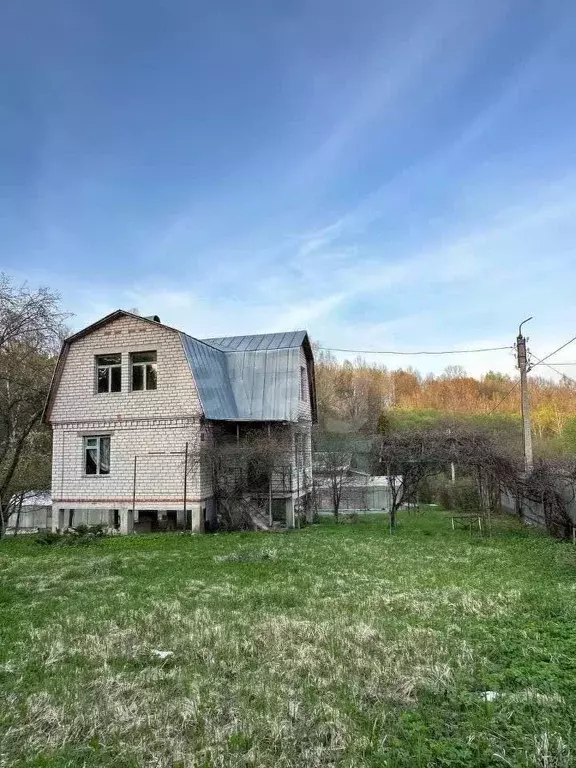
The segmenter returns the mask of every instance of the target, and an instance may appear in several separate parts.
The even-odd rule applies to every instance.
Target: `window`
[[[108,475],[110,472],[110,436],[91,436],[84,438],[84,470],[86,475]]]
[[[301,366],[300,371],[300,396],[302,401],[307,401],[307,385],[306,368],[303,366]]]
[[[97,393],[121,392],[121,353],[115,354],[100,355],[96,356],[97,380]]]
[[[132,391],[151,390],[157,389],[157,369],[156,360],[157,358],[155,350],[148,352],[136,352],[131,354],[132,386]]]

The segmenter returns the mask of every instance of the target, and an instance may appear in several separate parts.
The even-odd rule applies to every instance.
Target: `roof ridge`
[[[223,350],[218,347],[211,344],[208,340],[200,339],[189,334],[183,331],[177,329],[173,329],[182,335],[206,346],[207,346],[216,351],[222,352],[231,351],[229,350]]]

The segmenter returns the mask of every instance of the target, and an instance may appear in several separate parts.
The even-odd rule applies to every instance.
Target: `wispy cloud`
[[[212,90],[209,69],[195,85],[199,101],[180,134],[173,176],[158,174],[158,184],[122,183],[132,169],[120,154],[92,158],[90,141],[84,148],[81,174],[66,157],[68,131],[44,144],[47,153],[32,205],[34,225],[25,230],[31,246],[15,255],[12,267],[28,278],[59,285],[80,326],[117,307],[138,307],[198,336],[308,327],[313,336],[330,346],[358,348],[499,346],[509,341],[519,317],[538,314],[542,354],[576,322],[571,291],[575,270],[576,207],[575,142],[571,128],[576,107],[568,81],[574,62],[574,10],[560,3],[527,15],[519,0],[413,2],[398,4],[369,2],[356,9],[341,1],[296,6],[242,44],[221,66],[229,72],[268,39],[276,44],[268,72],[254,68],[244,94]],[[514,362],[504,356],[457,360],[466,366],[509,367]],[[171,148],[157,141],[146,156],[154,167],[170,162]],[[446,361],[412,360],[420,366],[442,367]],[[218,154],[235,146],[229,166]],[[122,122],[110,120],[110,132],[123,130]],[[188,158],[187,170],[180,173],[180,152]],[[121,146],[140,140],[132,131]],[[207,148],[193,151],[196,138]]]

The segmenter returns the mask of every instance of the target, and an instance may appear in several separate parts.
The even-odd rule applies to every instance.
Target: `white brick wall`
[[[52,490],[54,507],[80,509],[116,509],[132,507],[134,459],[137,455],[136,490],[136,509],[170,509],[182,507],[184,490],[184,446],[189,442],[189,466],[187,485],[187,503],[193,505],[211,496],[210,479],[201,462],[202,432],[210,429],[209,425],[202,426],[202,409],[192,375],[177,331],[134,317],[122,317],[71,344],[50,415],[50,422],[53,428],[53,467]],[[157,353],[158,385],[155,391],[131,392],[130,352],[151,350]],[[84,436],[109,433],[111,441],[110,475],[84,475]],[[122,353],[122,392],[99,394],[96,390],[95,355],[108,353]],[[299,423],[289,427],[292,462],[294,466],[294,431],[304,432],[305,468],[298,475],[300,493],[304,491],[305,478],[311,478],[311,457],[310,444],[311,410],[307,385],[306,398],[299,403]],[[300,350],[300,362],[308,374],[305,353]]]
[[[88,431],[82,422],[55,426],[53,434],[53,506],[86,508],[93,507],[118,508],[132,505],[134,466],[134,456],[136,456],[136,501],[138,508],[169,508],[182,506],[184,489],[184,459],[185,443],[189,443],[187,498],[190,503],[210,495],[210,488],[202,480],[199,456],[201,426],[199,420],[188,419],[160,421],[151,419],[120,423],[111,421],[91,424]],[[84,475],[84,437],[87,432],[94,434],[110,434],[110,475]]]
[[[171,329],[138,318],[125,316],[72,343],[51,412],[51,422],[131,418],[197,416],[202,412],[197,392],[178,333]],[[130,374],[129,355],[131,351],[157,351],[158,390],[130,392]],[[95,355],[106,353],[122,353],[122,391],[118,393],[96,393]]]
[[[50,420],[53,430],[53,474],[52,483],[53,505],[63,507],[98,507],[117,508],[132,505],[134,456],[137,455],[136,501],[140,508],[182,505],[184,478],[184,446],[189,441],[190,464],[187,495],[190,502],[209,496],[210,489],[201,478],[199,455],[202,411],[196,388],[177,332],[136,318],[122,317],[115,321],[72,343],[53,404]],[[131,392],[129,352],[155,350],[157,354],[158,390]],[[84,438],[85,434],[111,434],[110,475],[84,475]],[[118,393],[96,393],[95,355],[118,352],[122,354],[122,391]],[[150,452],[179,454],[150,456]]]

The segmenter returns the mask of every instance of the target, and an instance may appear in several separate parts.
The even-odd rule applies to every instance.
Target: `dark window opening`
[[[279,523],[286,524],[286,501],[284,498],[276,499],[272,499],[271,509],[272,515],[272,520]]]
[[[131,354],[132,384],[132,391],[157,390],[157,355],[155,351],[137,352]]]
[[[116,354],[100,355],[96,356],[97,388],[98,393],[121,392],[121,353]]]

